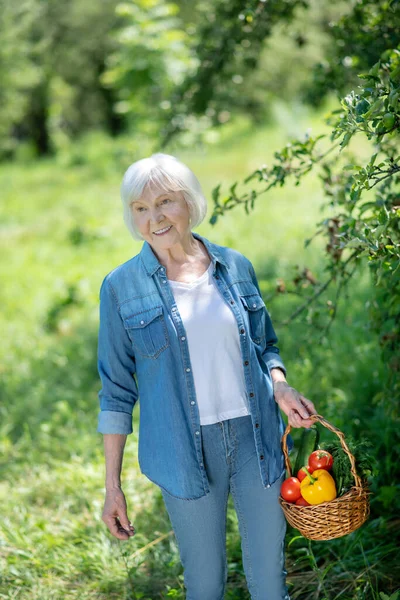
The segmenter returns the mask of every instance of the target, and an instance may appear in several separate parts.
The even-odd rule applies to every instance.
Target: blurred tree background
[[[160,495],[140,472],[137,457],[137,438],[140,403],[134,412],[134,434],[129,437],[124,460],[123,487],[137,535],[125,544],[111,537],[100,519],[104,492],[104,464],[101,435],[96,433],[99,381],[96,365],[99,285],[106,273],[141,250],[124,229],[119,204],[119,185],[125,169],[135,160],[159,150],[177,155],[197,173],[209,201],[209,215],[198,231],[215,242],[237,248],[252,260],[278,335],[290,383],[315,402],[319,412],[354,440],[368,439],[379,467],[371,482],[371,518],[351,535],[328,542],[308,542],[289,526],[287,537],[288,580],[292,600],[396,599],[400,581],[398,560],[399,530],[400,271],[399,188],[400,9],[398,0],[353,0],[334,3],[324,0],[178,1],[150,0],[85,2],[44,0],[0,1],[0,160],[2,285],[0,289],[2,344],[0,366],[0,496],[3,508],[0,523],[0,598],[48,599],[61,598],[184,598],[183,576],[176,544]],[[230,498],[228,517],[228,599],[249,598],[244,578],[236,515]]]

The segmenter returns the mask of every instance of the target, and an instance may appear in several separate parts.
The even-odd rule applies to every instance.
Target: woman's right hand
[[[116,488],[107,489],[106,492],[104,507],[102,515],[102,519],[107,526],[111,534],[115,537],[121,540],[127,540],[135,534],[135,530],[127,515],[127,507],[124,494],[121,488],[116,487]]]

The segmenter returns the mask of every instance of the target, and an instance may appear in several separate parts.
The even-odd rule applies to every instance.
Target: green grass
[[[104,494],[104,463],[101,435],[96,432],[99,382],[96,365],[99,286],[106,273],[141,250],[141,242],[133,242],[123,225],[118,189],[125,167],[154,149],[154,141],[126,137],[114,141],[94,132],[54,159],[0,165],[2,285],[0,289],[2,340],[0,351],[0,500],[3,512],[0,521],[0,598],[30,600],[127,598],[131,599],[184,598],[183,577],[175,540],[158,489],[140,473],[137,458],[138,406],[134,412],[134,434],[128,438],[123,467],[123,487],[137,535],[125,544],[111,537],[100,519]],[[272,297],[276,278],[292,279],[295,265],[307,266],[324,280],[323,241],[318,239],[305,249],[303,241],[314,233],[323,200],[318,179],[309,175],[300,187],[288,185],[261,198],[248,218],[241,210],[231,211],[213,227],[206,220],[197,230],[213,241],[240,250],[254,263],[264,294],[272,299],[270,307],[291,384],[315,402],[319,411],[348,433],[357,434],[361,430],[382,440],[385,426],[382,413],[382,431],[376,432],[368,412],[369,399],[378,391],[386,369],[380,360],[377,335],[370,330],[364,307],[373,293],[367,271],[354,278],[349,298],[344,298],[326,343],[313,344],[314,334],[303,319],[285,328],[281,323],[297,305],[297,298]],[[395,532],[390,521],[377,517],[382,504],[377,503],[372,521],[358,532],[329,543],[303,543],[292,530],[288,534],[288,572],[293,600],[378,598],[378,591],[394,591]],[[219,141],[201,149],[171,149],[196,172],[209,199],[212,188],[221,182],[226,189],[260,164],[271,161],[274,151],[308,128],[322,132],[321,117],[297,106],[276,105],[274,125],[253,130],[244,118],[223,129]],[[232,600],[249,598],[242,569],[237,521],[230,498],[228,521],[228,548],[229,574],[227,596]]]

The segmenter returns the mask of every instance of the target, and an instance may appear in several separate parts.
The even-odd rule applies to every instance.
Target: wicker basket
[[[306,506],[301,506],[285,501],[281,496],[279,500],[286,518],[290,525],[299,530],[304,537],[314,540],[328,540],[343,536],[359,528],[367,519],[370,513],[369,498],[370,493],[367,487],[367,482],[361,480],[356,471],[354,457],[351,453],[345,441],[343,433],[319,415],[311,415],[311,419],[320,423],[339,437],[342,446],[349,458],[351,465],[351,472],[354,478],[355,484],[349,491],[333,500],[316,505]],[[292,427],[288,425],[282,437],[282,445],[288,477],[292,476],[292,473],[287,446],[287,437]]]

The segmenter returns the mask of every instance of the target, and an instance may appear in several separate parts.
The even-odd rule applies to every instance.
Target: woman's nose
[[[164,218],[162,211],[155,209],[151,214],[151,218],[152,222],[156,224],[161,223],[163,222]]]

